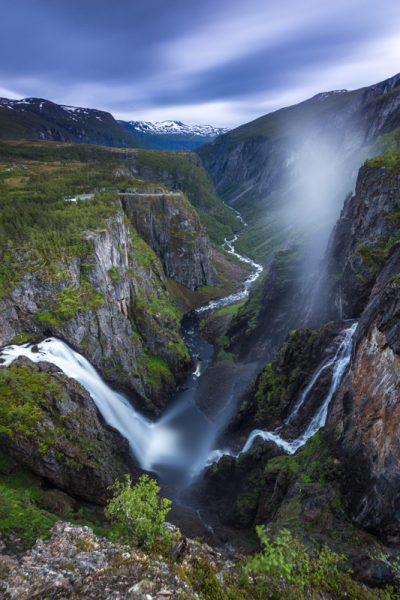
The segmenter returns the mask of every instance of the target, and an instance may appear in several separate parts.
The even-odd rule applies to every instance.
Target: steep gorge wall
[[[160,260],[155,253],[138,234],[132,223],[140,224],[140,216],[131,211],[131,221],[120,205],[115,214],[104,223],[99,222],[99,229],[80,232],[85,245],[85,251],[48,269],[30,267],[30,256],[26,255],[26,270],[17,283],[0,302],[0,344],[53,335],[61,338],[84,354],[101,372],[106,379],[131,390],[141,405],[146,398],[147,408],[154,411],[163,407],[192,362],[180,334],[180,316],[168,291],[166,275]],[[186,215],[187,201],[183,198],[164,196],[164,210],[153,217],[153,229],[164,233],[164,245],[160,256],[169,267],[168,274],[193,287],[212,282],[214,274],[209,262],[211,247],[193,212],[189,220]],[[178,247],[166,260],[164,252],[175,233],[176,222],[181,220],[188,240],[188,260],[194,261],[190,271],[187,264],[180,265]],[[175,260],[175,271],[171,272]]]
[[[201,225],[197,214],[182,192],[171,193],[158,187],[144,191],[132,190],[121,196],[123,207],[125,212],[139,234],[154,251],[161,260],[165,274],[172,279],[190,289],[195,290],[204,285],[214,285],[218,283],[218,279],[212,265],[211,258],[212,250],[209,239]]]

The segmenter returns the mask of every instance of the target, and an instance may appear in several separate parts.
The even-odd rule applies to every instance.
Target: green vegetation
[[[93,528],[98,535],[104,535],[108,532],[104,524],[95,512],[83,507],[74,511],[68,503],[58,502],[58,513],[54,514],[52,504],[48,498],[48,492],[42,488],[40,480],[35,477],[22,467],[16,467],[6,454],[0,451],[0,532],[5,540],[13,540],[16,535],[20,541],[20,546],[24,549],[32,545],[39,538],[44,539],[49,536],[51,528],[58,519],[63,518],[75,523],[87,525]]]
[[[112,534],[116,539],[121,540],[150,548],[157,542],[164,541],[168,538],[168,531],[165,527],[165,519],[170,510],[171,501],[165,498],[159,498],[160,489],[156,481],[147,475],[142,475],[136,485],[132,487],[131,477],[127,474],[124,481],[118,481],[109,489],[114,493],[105,510],[105,514],[112,522]]]
[[[358,247],[357,251],[372,276],[376,275],[384,262],[389,256],[394,248],[400,244],[400,211],[392,211],[384,214],[385,219],[394,226],[393,233],[385,238],[381,239],[379,243],[372,245],[363,245]]]
[[[273,361],[265,366],[255,382],[251,401],[245,401],[241,407],[240,414],[244,415],[251,411],[256,426],[263,426],[267,420],[271,423],[277,416],[283,418],[291,400],[296,397],[305,386],[308,380],[321,359],[321,355],[332,336],[332,323],[328,324],[321,328],[316,330],[305,328],[293,330],[289,333],[284,342],[279,348]]]
[[[74,316],[80,312],[87,312],[95,309],[102,305],[104,301],[103,296],[97,292],[93,286],[88,281],[82,280],[81,284],[74,286],[67,286],[57,293],[50,311],[42,311],[37,314],[37,318],[42,322],[54,327],[61,326],[63,322]]]
[[[333,551],[326,546],[322,546],[319,550],[311,554],[302,542],[298,539],[287,529],[282,529],[273,538],[264,527],[260,526],[256,529],[264,550],[251,558],[246,565],[246,572],[253,575],[259,582],[265,585],[267,598],[279,599],[283,598],[300,600],[312,598],[320,598],[322,594],[329,594],[329,597],[340,598],[352,598],[356,600],[394,600],[397,596],[397,592],[392,588],[387,588],[383,590],[369,590],[364,586],[353,579],[350,570],[345,564],[346,557]]]
[[[10,437],[21,435],[31,437],[37,435],[37,425],[44,420],[47,401],[49,395],[55,396],[61,394],[61,388],[49,374],[42,372],[37,372],[27,367],[10,365],[7,369],[0,370],[0,432]],[[50,439],[54,433],[49,430],[48,435]]]
[[[380,168],[384,167],[389,171],[393,173],[398,173],[400,170],[400,150],[389,150],[383,154],[370,159],[366,161],[365,166],[372,168]]]
[[[139,175],[145,179],[161,181],[173,189],[180,189],[185,192],[193,205],[199,213],[200,219],[204,227],[213,241],[219,244],[223,243],[225,237],[232,235],[232,231],[239,228],[237,219],[233,212],[223,205],[215,194],[211,181],[196,155],[191,152],[151,151],[141,150],[135,152]]]

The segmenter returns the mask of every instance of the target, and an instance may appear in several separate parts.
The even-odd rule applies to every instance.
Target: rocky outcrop
[[[121,197],[125,212],[139,234],[154,251],[160,259],[165,273],[168,277],[192,290],[204,285],[217,285],[218,279],[211,262],[211,256],[212,248],[208,237],[201,225],[197,214],[182,192],[171,192],[159,187],[142,190],[127,190]]]
[[[170,394],[184,375],[191,363],[189,355],[180,334],[179,316],[168,293],[166,278],[159,259],[129,224],[121,208],[98,229],[82,232],[82,251],[54,266],[54,270],[31,267],[29,254],[18,259],[27,261],[25,274],[7,296],[0,301],[0,346],[18,340],[51,335],[63,339],[86,356],[102,373],[106,379],[131,390],[142,404],[140,397],[149,399],[148,408],[155,410],[165,404]],[[154,360],[158,361],[155,373]]]
[[[310,164],[319,164],[320,153],[330,155],[330,173],[336,173],[335,182],[336,191],[333,200],[337,207],[351,184],[354,175],[377,137],[394,129],[399,125],[398,110],[400,103],[400,74],[373,86],[353,91],[342,90],[319,94],[304,102],[269,114],[218,137],[215,141],[202,147],[197,151],[223,199],[240,209],[249,218],[258,218],[261,210],[268,219],[268,227],[278,217],[283,206],[290,207],[293,200],[294,211],[301,200],[301,178]],[[324,189],[324,202],[328,201],[329,189]],[[287,221],[281,221],[280,228],[284,227]],[[317,182],[320,174],[314,175]]]
[[[327,365],[322,371],[307,395],[307,400],[299,412],[290,422],[290,428],[285,428],[285,438],[292,439],[301,434],[322,402],[329,388],[332,376],[333,359],[342,338],[343,323],[331,323],[317,330],[303,328],[291,331],[276,353],[272,362],[266,365],[244,397],[238,413],[231,424],[230,431],[249,432],[254,429],[266,429],[271,431],[282,426],[286,421],[304,389],[305,390],[320,366]]]
[[[224,581],[230,582],[235,576],[236,565],[217,551],[204,544],[185,538],[177,541],[167,561],[160,555],[148,554],[141,549],[113,542],[95,535],[89,527],[83,527],[60,521],[54,525],[49,541],[38,540],[33,548],[19,560],[5,554],[0,555],[0,570],[1,574],[0,593],[5,600],[29,600],[33,598],[52,598],[96,600],[100,599],[141,600],[197,599],[203,584],[198,575],[202,575],[206,583],[212,581],[212,592],[222,594],[225,588]],[[172,525],[167,525],[177,539],[180,535]],[[214,572],[217,576],[211,577]]]
[[[2,406],[1,418],[2,422],[0,438],[2,451],[46,481],[48,485],[64,490],[75,496],[95,504],[104,504],[108,495],[107,488],[118,478],[129,472],[138,478],[140,470],[130,455],[128,442],[118,431],[105,424],[88,392],[76,381],[61,374],[55,366],[48,363],[34,363],[26,358],[19,358],[9,367],[0,369],[0,384],[3,394],[7,394],[7,389],[12,390],[6,397],[7,407]]]
[[[400,543],[400,443],[400,285],[400,249],[397,245],[390,255],[375,284],[369,301],[359,322],[351,364],[331,410],[329,421],[340,428],[339,451],[344,463],[343,478],[343,492],[348,512],[357,524],[376,533],[392,543]]]

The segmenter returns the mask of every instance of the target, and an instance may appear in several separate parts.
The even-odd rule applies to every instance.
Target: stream
[[[24,356],[35,362],[46,361],[54,364],[67,376],[75,379],[88,391],[106,422],[118,430],[129,442],[132,453],[143,470],[155,472],[163,483],[182,489],[191,483],[207,465],[218,460],[224,454],[235,456],[250,449],[257,438],[274,442],[287,453],[293,453],[307,441],[325,422],[330,401],[342,379],[350,360],[352,339],[357,324],[345,328],[335,356],[318,367],[306,388],[297,400],[289,420],[300,410],[313,386],[322,372],[329,367],[332,371],[330,388],[323,402],[301,436],[294,440],[286,439],[283,431],[264,431],[257,429],[251,432],[240,452],[235,453],[229,449],[215,449],[217,438],[227,423],[234,407],[231,399],[225,400],[229,410],[221,409],[219,419],[211,419],[200,409],[199,396],[205,392],[199,387],[204,375],[213,363],[213,346],[201,337],[199,330],[200,318],[247,297],[252,286],[263,270],[260,265],[236,252],[234,245],[238,238],[237,234],[230,240],[225,240],[223,246],[226,251],[251,267],[249,275],[238,291],[216,300],[212,300],[185,315],[182,321],[182,332],[195,364],[195,368],[158,421],[151,421],[136,410],[124,395],[110,388],[102,379],[90,362],[59,339],[49,338],[34,346],[30,344],[7,346],[0,353],[4,365],[8,367],[18,356]],[[237,380],[242,379],[239,365],[236,371]],[[246,225],[238,213],[241,224]],[[212,376],[208,385],[212,387]]]
[[[235,235],[232,239],[224,241],[223,248],[230,254],[251,267],[251,271],[239,290],[219,299],[210,301],[201,307],[186,314],[182,320],[182,333],[195,364],[194,370],[188,377],[182,388],[169,404],[165,412],[158,421],[154,422],[142,415],[135,409],[124,395],[110,388],[103,380],[89,361],[62,341],[55,338],[49,338],[33,346],[28,343],[20,346],[14,345],[3,348],[0,353],[4,365],[8,367],[18,356],[24,356],[35,362],[45,361],[54,364],[67,376],[75,379],[88,391],[106,422],[118,430],[129,442],[131,450],[142,469],[157,473],[162,482],[180,487],[189,483],[201,472],[207,462],[221,428],[221,423],[216,423],[204,414],[196,401],[196,395],[199,391],[200,380],[212,362],[214,353],[213,346],[203,339],[199,333],[200,318],[228,305],[235,303],[247,297],[253,284],[263,271],[262,266],[236,252],[234,245],[239,236]],[[239,214],[241,224],[245,225]]]

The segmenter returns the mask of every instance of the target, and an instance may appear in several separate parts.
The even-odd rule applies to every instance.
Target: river
[[[201,409],[196,399],[202,379],[213,361],[214,349],[199,333],[200,318],[208,315],[222,307],[235,303],[247,297],[252,286],[263,270],[261,266],[250,259],[236,252],[234,245],[238,238],[237,234],[231,239],[225,241],[223,246],[226,251],[251,267],[250,273],[237,291],[224,297],[209,302],[184,316],[182,322],[182,330],[184,338],[195,364],[195,368],[158,421],[154,422],[140,414],[122,394],[112,389],[105,383],[89,361],[60,340],[55,338],[49,338],[34,346],[30,344],[8,346],[2,349],[0,355],[6,366],[19,356],[25,356],[34,362],[47,361],[56,365],[68,376],[78,381],[90,394],[106,422],[116,428],[128,439],[131,450],[141,467],[146,470],[155,472],[164,483],[180,487],[188,484],[200,473],[206,464],[222,425],[221,420],[211,420]],[[243,219],[238,215],[242,224],[245,225]]]

